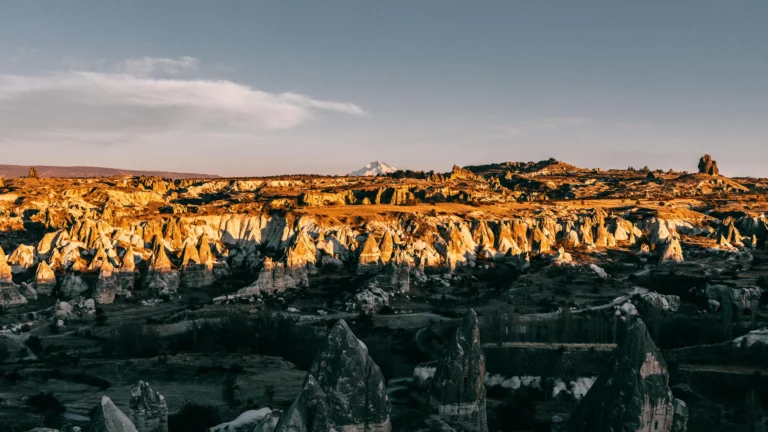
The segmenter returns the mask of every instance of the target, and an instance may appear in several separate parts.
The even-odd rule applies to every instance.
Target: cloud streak
[[[184,72],[188,72],[197,70],[199,66],[199,59],[189,56],[183,56],[178,58],[164,58],[148,57],[129,59],[122,61],[119,65],[119,69],[124,73],[136,76],[152,76],[159,73],[171,75],[175,75]]]
[[[65,72],[30,76],[16,75],[0,75],[0,137],[10,141],[51,140],[58,136],[81,137],[87,142],[89,137],[99,136],[98,142],[126,142],[146,134],[158,135],[181,130],[186,132],[254,134],[264,131],[284,130],[296,127],[323,113],[356,116],[367,115],[364,110],[354,103],[314,99],[307,95],[292,93],[271,93],[227,80],[173,79],[156,77],[156,75],[172,75],[196,70],[198,61],[190,56],[177,59],[148,58],[128,60],[119,64],[120,73],[88,72]]]

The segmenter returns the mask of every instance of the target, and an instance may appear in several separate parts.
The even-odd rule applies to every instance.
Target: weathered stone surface
[[[131,420],[136,426],[138,432],[168,432],[168,410],[166,402],[163,396],[158,392],[153,390],[150,386],[148,382],[140,381],[131,389],[131,395],[129,416]]]
[[[389,417],[390,403],[387,397],[384,378],[379,368],[370,357],[366,346],[356,338],[344,321],[340,320],[330,331],[324,345],[317,355],[309,371],[302,391],[289,409],[284,413],[274,432],[327,432],[335,430],[349,432],[390,432],[391,428]]]
[[[278,422],[274,432],[331,432],[331,427],[329,416],[329,410],[327,396],[323,391],[314,376],[309,374],[306,379],[302,390],[293,403],[283,414]]]
[[[676,238],[670,238],[663,251],[660,260],[661,263],[680,263],[684,262],[683,252],[681,246],[679,242]]]
[[[105,262],[101,267],[99,272],[99,276],[94,287],[92,297],[97,304],[111,304],[113,303],[118,292],[122,287],[119,277],[113,266],[109,262]]]
[[[23,305],[28,303],[27,298],[22,295],[16,286],[5,285],[7,286],[0,287],[0,306],[9,307]]]
[[[369,234],[363,244],[359,257],[359,267],[362,268],[369,266],[378,266],[381,262],[381,252],[373,235]]]
[[[93,416],[88,432],[138,432],[135,426],[125,414],[116,407],[109,397],[103,396],[101,402]]]
[[[62,282],[59,292],[60,297],[65,299],[69,299],[74,298],[86,292],[89,288],[86,284],[81,277],[73,273],[69,273]]]
[[[621,319],[619,343],[611,363],[601,372],[593,385],[572,414],[567,424],[567,431],[572,432],[604,432],[628,430],[642,432],[671,432],[673,424],[674,408],[672,393],[668,386],[669,379],[667,366],[651,338],[642,320],[638,316],[630,315]]]
[[[7,262],[11,266],[13,274],[23,273],[34,267],[38,263],[38,258],[35,246],[20,244],[14,252],[8,257]]]
[[[175,293],[178,289],[180,282],[179,272],[173,268],[172,264],[166,253],[165,247],[160,239],[156,238],[156,242],[154,247],[153,254],[149,269],[145,280],[147,287],[155,291],[160,294],[168,294]]]
[[[59,300],[58,299],[54,307],[54,317],[61,319],[65,319],[86,318],[95,314],[95,303],[93,299],[85,299],[80,297],[67,302]]]
[[[457,431],[470,432],[488,432],[485,393],[485,358],[481,347],[478,320],[474,310],[468,310],[455,332],[447,353],[438,363],[433,382],[430,399],[430,409]]]
[[[689,414],[688,408],[686,403],[679,399],[674,399],[673,406],[674,404],[674,410],[673,423],[672,427],[671,432],[687,432],[687,426]]]
[[[191,241],[187,241],[182,254],[181,275],[181,282],[182,286],[190,288],[203,288],[212,285],[215,281],[213,270],[213,263],[210,257],[210,252],[205,263],[202,260],[198,251]]]
[[[41,261],[35,273],[35,287],[39,295],[50,295],[56,286],[57,282],[54,272],[49,265],[45,261]]]
[[[13,274],[12,270],[10,266],[7,261],[7,257],[1,247],[0,249],[0,286],[15,286],[12,280]]]
[[[350,310],[358,310],[367,314],[371,314],[377,312],[382,308],[389,305],[389,294],[380,288],[369,288],[355,294],[350,304]]]
[[[709,154],[705,154],[699,161],[698,166],[699,173],[715,176],[719,175],[719,170],[716,162],[712,158]]]

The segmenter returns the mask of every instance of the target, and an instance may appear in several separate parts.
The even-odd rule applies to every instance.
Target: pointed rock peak
[[[660,262],[663,263],[680,263],[684,262],[683,252],[680,244],[678,240],[674,237],[670,237],[662,254]]]
[[[153,270],[171,270],[172,264],[166,253],[165,247],[161,241],[154,248],[151,266]]]
[[[209,242],[208,237],[204,232],[200,237],[197,246],[200,262],[204,264],[208,264],[213,262],[213,257],[210,246]]]
[[[310,374],[308,374],[301,391],[293,403],[283,414],[278,422],[274,432],[302,432],[329,431],[331,426],[329,419],[329,408],[326,394],[324,393],[316,379]]]
[[[672,432],[674,409],[672,394],[668,386],[668,369],[658,349],[652,340],[643,321],[638,316],[630,315],[622,318],[618,346],[610,364],[602,371],[589,391],[579,404],[568,422],[568,431],[631,430],[648,430],[666,432]]]
[[[109,397],[103,396],[101,402],[92,418],[92,421],[88,432],[138,432],[135,426],[126,415],[116,407]]]
[[[448,423],[462,431],[483,432],[488,432],[486,411],[484,378],[485,374],[485,358],[481,347],[478,320],[475,311],[470,309],[463,316],[455,332],[453,341],[449,347],[447,355],[439,361],[435,373],[430,401],[431,410],[439,415]],[[462,408],[457,410],[457,405]]]
[[[1,246],[0,249],[0,261],[7,261],[7,256]]]
[[[192,243],[192,241],[185,242],[185,243],[182,255],[182,266],[185,267],[191,265],[200,264],[200,258],[199,254],[197,250]]]
[[[129,246],[124,253],[121,262],[121,269],[124,271],[130,271],[135,270],[135,264],[134,251],[132,246]]]
[[[49,265],[45,261],[41,261],[38,266],[36,271],[35,278],[37,280],[50,280],[55,278],[55,274]]]
[[[369,234],[366,238],[361,251],[361,255],[376,255],[380,254],[380,250],[373,234]]]
[[[345,321],[340,319],[330,331],[323,346],[316,356],[307,376],[303,393],[316,382],[320,392],[313,391],[314,398],[321,393],[323,402],[327,407],[329,426],[337,430],[369,430],[381,432],[387,432],[391,430],[389,418],[390,407],[383,375],[378,367],[370,357],[366,346],[357,339]],[[302,398],[301,394],[290,411],[307,411],[308,407],[300,408],[296,407]],[[329,430],[327,429],[305,429],[309,430]]]

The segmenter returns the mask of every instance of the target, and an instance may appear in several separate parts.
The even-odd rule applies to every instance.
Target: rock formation
[[[642,320],[633,314],[622,318],[620,325],[620,337],[616,351],[610,363],[599,375],[585,397],[581,400],[568,421],[566,429],[570,432],[598,432],[623,431],[628,430],[642,432],[670,432],[674,430],[675,402],[668,384],[669,379],[667,366],[650,336]]]
[[[358,432],[388,432],[392,430],[389,418],[390,404],[387,395],[383,376],[379,368],[370,357],[366,346],[356,338],[344,321],[340,320],[330,331],[324,345],[317,355],[308,373],[302,391],[291,406],[284,412],[274,432],[328,432],[333,431]]]
[[[719,175],[719,170],[717,164],[717,162],[713,160],[711,156],[706,153],[700,160],[698,164],[698,169],[699,173],[715,176]]]
[[[129,412],[130,418],[136,426],[138,432],[168,432],[168,409],[164,398],[158,391],[153,391],[148,382],[140,381],[131,390],[130,410]]]
[[[662,263],[682,263],[684,260],[682,249],[680,244],[678,240],[674,238],[670,238],[669,242],[666,245],[662,253],[660,261]]]
[[[122,288],[122,287],[119,277],[114,268],[108,261],[100,267],[98,278],[94,287],[92,297],[97,304],[112,304],[114,301],[117,294]]]
[[[180,283],[178,271],[174,269],[172,264],[167,255],[163,241],[156,236],[152,259],[145,280],[149,288],[160,294],[166,295],[177,291]]]
[[[109,397],[103,396],[100,404],[93,415],[88,432],[138,432],[135,426],[127,416],[115,406]]]
[[[485,359],[481,346],[477,315],[473,310],[469,310],[462,319],[454,335],[445,357],[439,361],[434,377],[430,400],[430,409],[457,431],[466,432],[488,432],[484,381],[485,375]]]
[[[35,275],[35,287],[39,295],[50,295],[57,284],[56,278],[54,272],[51,268],[45,261],[41,261],[37,268]]]
[[[68,299],[74,298],[86,292],[89,288],[86,284],[81,277],[73,273],[69,273],[64,279],[59,290],[59,294],[61,298]]]

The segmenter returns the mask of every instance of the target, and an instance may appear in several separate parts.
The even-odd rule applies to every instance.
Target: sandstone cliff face
[[[302,391],[289,409],[285,411],[274,432],[327,432],[334,431],[357,432],[390,432],[391,428],[389,417],[390,405],[381,371],[368,354],[367,347],[355,337],[345,322],[341,320],[330,330],[325,344],[316,357],[309,371]]]
[[[667,366],[649,335],[644,323],[636,316],[626,316],[622,322],[619,344],[611,362],[600,374],[588,393],[580,402],[567,423],[567,430],[573,432],[579,431],[604,432],[628,430],[642,432],[673,432],[675,406],[671,391],[668,386],[669,379]]]
[[[434,377],[430,400],[430,409],[457,431],[465,432],[488,432],[484,380],[485,376],[485,358],[481,347],[479,329],[476,313],[471,309],[465,315],[455,332],[446,356],[439,361]]]

